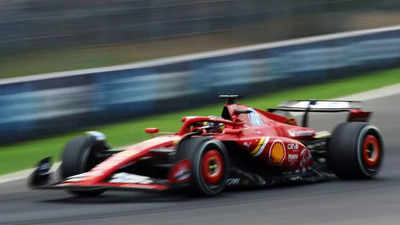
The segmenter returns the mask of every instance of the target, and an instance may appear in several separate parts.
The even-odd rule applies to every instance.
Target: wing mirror
[[[159,129],[157,128],[145,128],[145,132],[151,134],[155,134],[159,132]]]

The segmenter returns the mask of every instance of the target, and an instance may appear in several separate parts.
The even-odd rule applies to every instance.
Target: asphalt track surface
[[[270,224],[305,224],[309,225],[320,224],[361,224],[365,225],[388,224],[392,225],[400,223],[400,152],[398,148],[400,141],[400,95],[395,95],[366,102],[366,109],[375,110],[372,122],[381,128],[385,137],[386,152],[384,165],[381,172],[377,178],[370,180],[347,181],[337,180],[322,183],[288,186],[254,190],[229,191],[224,193],[220,196],[212,198],[191,198],[184,195],[134,192],[107,192],[101,197],[90,199],[80,199],[72,197],[62,191],[32,191],[27,188],[24,180],[0,184],[0,225],[66,224],[70,225],[85,224],[107,225],[164,224],[178,225],[211,224],[215,225],[226,224],[261,225]],[[336,119],[344,119],[344,117],[331,119],[326,116],[318,116],[310,124],[315,127],[332,127]]]

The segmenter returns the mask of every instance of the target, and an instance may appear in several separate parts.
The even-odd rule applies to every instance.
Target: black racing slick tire
[[[61,175],[64,179],[71,176],[87,172],[95,166],[99,162],[96,157],[96,153],[105,149],[104,145],[98,143],[94,136],[86,135],[88,136],[80,136],[73,139],[67,143],[62,154],[62,162],[60,167],[61,171]],[[92,197],[97,196],[103,193],[105,191],[102,189],[84,190],[68,190],[68,192],[81,197]]]
[[[378,174],[382,165],[384,153],[384,149],[383,136],[378,128],[365,122],[351,122],[349,123],[342,123],[337,126],[334,131],[329,142],[328,157],[328,166],[333,173],[340,178],[345,179],[357,179],[370,178]]]
[[[226,149],[223,143],[217,140],[207,138],[197,137],[186,139],[179,144],[177,154],[177,161],[187,159],[191,161],[192,168],[191,187],[193,191],[192,194],[199,194],[203,196],[214,196],[220,194],[225,188],[225,184],[228,177],[230,165],[228,154]]]

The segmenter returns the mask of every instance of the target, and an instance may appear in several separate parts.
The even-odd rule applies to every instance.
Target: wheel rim
[[[213,149],[206,152],[203,156],[201,166],[202,164],[202,174],[204,179],[207,184],[217,184],[222,178],[222,176],[224,172],[224,164],[222,156],[220,152],[216,150]]]
[[[378,165],[380,157],[381,152],[378,139],[374,136],[372,135],[367,135],[364,140],[363,147],[363,157],[366,164],[370,167],[374,167]]]

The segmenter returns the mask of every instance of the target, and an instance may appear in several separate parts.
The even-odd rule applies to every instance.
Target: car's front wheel
[[[203,195],[212,196],[219,194],[224,190],[229,171],[229,159],[226,148],[221,141],[205,138],[189,138],[180,143],[177,154],[178,160],[188,159],[191,161],[192,169],[192,176],[191,185],[194,191]]]
[[[86,172],[93,168],[99,161],[96,155],[101,151],[106,150],[104,144],[99,143],[94,136],[86,135],[84,136],[80,136],[73,139],[67,143],[62,154],[62,162],[60,168],[61,175],[64,179],[68,177]],[[68,191],[75,195],[85,197],[90,197],[100,195],[105,191],[102,189],[84,190],[74,190]]]

